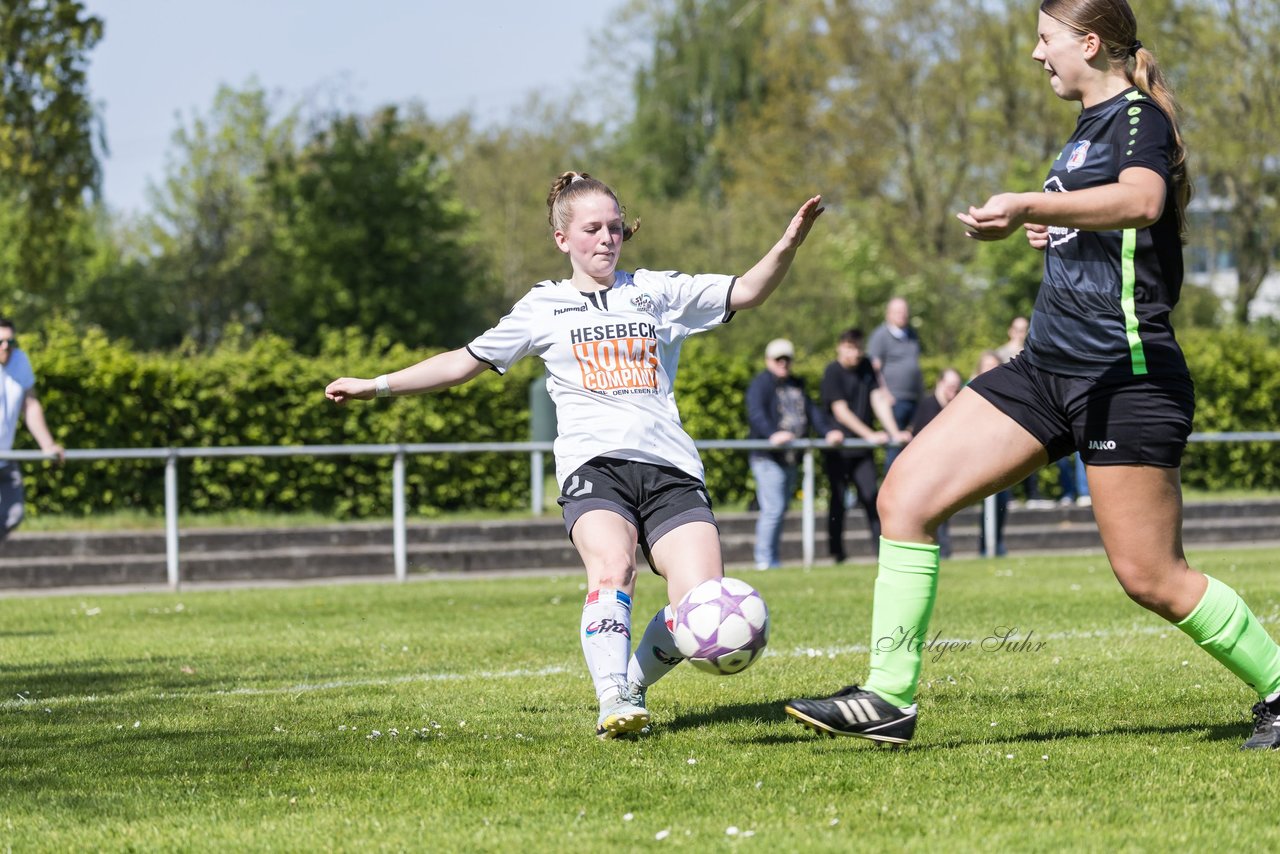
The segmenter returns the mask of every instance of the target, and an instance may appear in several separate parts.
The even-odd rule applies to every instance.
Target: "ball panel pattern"
[[[767,643],[769,631],[769,618],[767,606],[758,592],[746,582],[731,577],[703,582],[692,589],[676,608],[673,635],[678,649],[698,669],[717,674],[730,674],[742,671],[759,657]]]

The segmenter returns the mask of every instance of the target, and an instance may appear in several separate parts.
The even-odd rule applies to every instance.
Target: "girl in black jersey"
[[[1175,102],[1152,55],[1137,38],[1137,22],[1126,0],[1045,0],[1040,7],[1037,43],[1031,58],[1043,66],[1055,95],[1082,103],[1075,133],[1061,149],[1040,192],[998,194],[958,216],[975,240],[1001,240],[1022,229],[1032,247],[1045,253],[1045,270],[1024,354],[974,380],[904,451],[886,477],[878,500],[883,534],[874,608],[870,678],[827,699],[792,701],[787,712],[819,731],[903,743],[914,733],[922,648],[919,644],[877,643],[905,630],[925,634],[937,587],[936,527],[959,509],[1021,480],[1056,458],[1077,450],[1086,464],[1095,518],[1115,576],[1131,599],[1173,623],[1256,692],[1255,729],[1244,748],[1280,748],[1280,649],[1232,588],[1189,567],[1182,549],[1179,465],[1194,413],[1194,389],[1168,318],[1182,283],[1181,236],[1189,193],[1185,150],[1177,127]]]

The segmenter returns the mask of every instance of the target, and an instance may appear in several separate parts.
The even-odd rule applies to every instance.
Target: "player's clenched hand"
[[[376,394],[376,390],[374,380],[344,377],[335,380],[326,387],[325,394],[326,398],[339,405],[343,405],[351,400],[373,400]]]
[[[966,213],[957,213],[957,218],[966,225],[968,236],[982,240],[998,240],[1006,238],[1024,222],[1024,207],[1019,193],[1006,193],[993,196],[980,207],[971,206]]]
[[[1049,241],[1048,231],[1048,227],[1045,225],[1026,223],[1023,227],[1025,231],[1028,242],[1032,248],[1039,250],[1045,250]]]

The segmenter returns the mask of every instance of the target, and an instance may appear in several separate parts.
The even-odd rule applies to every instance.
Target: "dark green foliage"
[[[637,71],[634,85],[635,115],[626,135],[625,152],[644,192],[672,199],[693,195],[704,199],[721,196],[727,176],[725,149],[732,144],[729,134],[742,114],[761,99],[766,83],[755,61],[764,38],[767,5],[749,0],[679,0],[656,21],[651,60]]]
[[[264,296],[267,327],[314,353],[321,331],[351,327],[403,341],[458,347],[486,327],[476,308],[485,302],[476,285],[484,278],[466,250],[461,235],[470,218],[461,204],[453,198],[449,177],[420,135],[407,131],[394,108],[388,108],[366,122],[352,115],[335,118],[297,155],[290,153],[269,164],[266,179],[276,223],[274,249],[282,266],[280,286]]]
[[[0,6],[0,289],[6,310],[39,311],[57,304],[58,289],[73,273],[86,251],[77,227],[83,215],[86,196],[98,189],[100,174],[94,143],[94,120],[87,79],[88,54],[103,35],[103,20],[86,13],[80,0],[5,0]]]
[[[231,336],[210,353],[165,356],[135,353],[93,332],[83,336],[62,325],[24,340],[36,364],[40,393],[56,436],[70,449],[500,441],[524,441],[528,439],[527,387],[539,366],[526,362],[503,379],[488,374],[468,386],[431,396],[337,407],[323,399],[323,387],[339,373],[367,376],[408,364],[426,355],[380,341],[366,341],[354,331],[328,337],[319,357],[304,357],[273,335],[250,341]],[[180,461],[180,505],[185,510],[218,511],[239,508],[276,511],[317,511],[348,519],[391,513],[391,457],[219,458]],[[420,516],[461,508],[516,509],[529,505],[528,456],[514,454],[409,456],[406,472],[408,512]],[[129,460],[30,466],[28,496],[37,513],[86,514],[105,509],[135,508],[158,511],[164,506],[161,463]],[[33,447],[29,435],[22,431],[17,447]]]
[[[1262,336],[1238,331],[1217,331],[1196,330],[1181,336],[1196,386],[1197,408],[1194,430],[1202,432],[1276,431],[1280,426],[1280,350]],[[1280,482],[1280,448],[1274,443],[1215,443],[1190,445],[1183,463],[1183,480],[1187,485],[1209,489],[1275,488]]]
[[[324,385],[339,374],[369,376],[408,364],[428,354],[347,333],[333,333],[321,342],[321,355],[306,357],[271,335],[250,341],[231,336],[211,353],[168,356],[135,353],[95,332],[82,336],[61,324],[47,331],[24,338],[36,365],[41,394],[56,437],[71,449],[464,442],[516,442],[529,440],[528,386],[543,373],[539,360],[527,359],[502,378],[490,373],[469,384],[440,394],[336,407],[323,399]],[[391,457],[239,458],[185,460],[180,463],[181,508],[212,512],[238,509],[319,512],[350,519],[390,513]],[[1280,352],[1259,336],[1196,331],[1184,337],[1200,400],[1195,429],[1202,432],[1274,430],[1280,422]],[[411,455],[406,468],[409,513],[421,517],[462,509],[519,510],[529,505],[529,468],[526,454]],[[728,330],[695,337],[685,345],[676,392],[687,432],[699,440],[747,438],[744,391],[761,366],[758,358],[733,355],[718,339],[733,335]],[[31,466],[28,488],[34,512],[87,514],[106,509],[135,508],[159,512],[164,503],[161,463],[129,460]],[[1202,488],[1280,488],[1280,457],[1273,443],[1191,445],[1184,463],[1184,482]],[[709,491],[717,503],[745,501],[752,490],[745,451],[704,451]],[[816,350],[801,359],[796,369],[814,396],[828,355]],[[20,430],[17,448],[33,448],[30,435]],[[1052,470],[1041,479],[1051,494],[1057,476]],[[930,365],[925,378],[931,385],[937,371]]]

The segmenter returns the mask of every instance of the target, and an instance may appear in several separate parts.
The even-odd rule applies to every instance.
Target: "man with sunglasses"
[[[807,395],[802,382],[790,373],[795,350],[789,340],[778,338],[768,343],[765,354],[765,369],[754,378],[747,390],[746,405],[751,439],[766,439],[780,450],[772,451],[751,451],[749,461],[755,481],[759,515],[757,520],[754,558],[756,569],[770,569],[780,566],[780,548],[783,519],[790,499],[796,490],[799,451],[781,448],[797,438],[805,438],[811,429],[823,432],[829,444],[838,445],[843,441],[843,434],[820,407]]]
[[[35,375],[26,354],[18,346],[15,326],[11,320],[0,318],[0,450],[12,450],[19,420],[23,420],[44,453],[57,455],[60,462],[64,459],[64,449],[54,439],[47,425],[43,408],[35,392]],[[0,460],[0,540],[4,539],[21,521],[24,515],[24,491],[20,467],[17,462]]]

